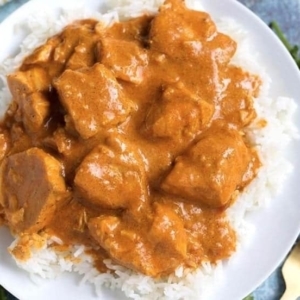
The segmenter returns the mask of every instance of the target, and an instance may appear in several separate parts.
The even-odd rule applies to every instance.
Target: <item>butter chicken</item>
[[[255,175],[260,163],[256,153],[244,134],[244,130],[256,116],[252,101],[259,92],[260,82],[259,78],[230,63],[238,45],[231,38],[217,31],[215,24],[207,13],[187,9],[182,0],[167,0],[156,16],[144,16],[116,23],[109,27],[90,19],[78,21],[68,26],[59,34],[51,38],[26,58],[18,70],[7,78],[13,100],[1,124],[0,135],[0,156],[1,160],[0,183],[0,218],[18,237],[45,233],[59,237],[66,245],[83,244],[95,257],[95,264],[100,271],[105,271],[103,258],[111,258],[114,262],[150,276],[159,277],[171,274],[179,265],[194,269],[207,260],[212,263],[230,256],[236,247],[236,234],[226,218],[226,209]],[[19,245],[20,258],[27,249]]]

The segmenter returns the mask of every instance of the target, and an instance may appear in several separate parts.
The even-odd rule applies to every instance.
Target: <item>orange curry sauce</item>
[[[231,38],[219,32],[207,13],[190,10],[179,0],[167,0],[156,16],[145,16],[118,23],[108,28],[94,20],[82,20],[68,26],[59,34],[51,38],[25,59],[19,70],[7,77],[13,100],[0,127],[0,156],[1,160],[0,181],[0,219],[17,235],[49,233],[58,237],[67,245],[84,244],[96,255],[97,266],[103,271],[102,259],[107,257],[124,266],[154,277],[168,275],[180,265],[193,269],[206,261],[213,262],[229,257],[236,248],[236,233],[226,219],[226,208],[230,206],[238,194],[255,176],[259,163],[255,150],[250,145],[242,131],[256,116],[252,100],[258,95],[260,84],[259,78],[229,63],[238,46]]]

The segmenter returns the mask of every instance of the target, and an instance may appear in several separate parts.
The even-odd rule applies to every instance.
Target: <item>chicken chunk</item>
[[[143,209],[147,203],[148,193],[146,181],[146,177],[142,162],[138,152],[131,147],[127,140],[116,138],[108,141],[108,145],[99,145],[88,155],[84,159],[77,171],[74,182],[84,201],[93,205],[113,209],[124,208],[129,209],[135,215],[139,214]]]
[[[30,69],[26,71],[19,71],[12,74],[7,77],[9,88],[14,100],[18,103],[22,102],[25,96],[29,95],[36,92],[40,92],[49,91],[51,85],[50,79],[45,71],[42,68],[36,67]]]
[[[111,71],[100,64],[96,64],[91,68],[81,69],[77,71],[67,70],[61,75],[55,83],[61,101],[73,123],[75,128],[82,138],[87,139],[97,134],[104,128],[108,129],[121,123],[129,116],[134,107],[133,103],[125,97],[120,86]]]
[[[78,44],[74,47],[74,51],[70,57],[67,64],[67,68],[74,70],[79,68],[92,66],[96,61],[96,46],[99,40],[99,35],[95,32],[94,28],[96,24],[91,20],[86,20],[84,25],[77,28],[75,27],[73,35],[76,34],[78,39]]]
[[[118,79],[120,79],[137,84],[141,83],[143,80],[146,68],[148,64],[148,59],[147,50],[140,47],[137,43],[125,41],[109,38],[105,38],[101,40],[99,45],[100,53],[100,62],[110,69]]]
[[[145,239],[141,234],[141,231],[130,229],[125,225],[122,222],[117,216],[102,216],[100,217],[94,218],[89,221],[88,226],[91,234],[94,238],[108,253],[111,258],[122,265],[151,276],[157,276],[159,272],[158,268],[151,253],[152,249]]]
[[[178,0],[167,0],[163,6],[159,14],[152,23],[150,31],[150,45],[152,49],[165,54],[173,58],[178,59],[186,58],[189,60],[205,56],[209,59],[212,59],[221,64],[227,64],[236,51],[236,42],[232,40],[229,36],[217,32],[216,27],[208,13],[187,9],[185,7],[184,1]],[[211,49],[213,49],[213,57],[211,54]],[[206,46],[202,45],[207,42]],[[205,52],[209,49],[208,53]]]
[[[145,127],[145,131],[147,135],[151,135],[155,137],[170,138],[182,143],[187,142],[192,139],[205,128],[206,125],[211,121],[214,111],[214,106],[211,104],[201,99],[196,95],[191,93],[183,86],[170,86],[164,91],[161,101],[156,103],[151,107],[147,116]]]
[[[0,175],[0,204],[4,207],[6,216],[12,229],[17,232],[35,232],[43,228],[52,218],[58,205],[63,201],[68,194],[66,190],[65,182],[62,173],[62,166],[60,162],[42,150],[37,148],[32,148],[26,151],[6,157],[1,164]]]
[[[159,247],[169,252],[169,255],[176,257],[185,258],[187,254],[187,237],[182,219],[169,207],[165,205],[158,203],[154,203],[154,218],[149,233],[149,238],[151,242],[157,245],[156,247]]]
[[[184,230],[182,224],[178,223],[176,218],[168,212],[164,219],[162,212],[153,222],[152,237],[156,242],[151,243],[148,238],[148,231],[140,225],[138,229],[136,228],[137,224],[129,224],[116,216],[102,216],[90,219],[88,226],[90,232],[93,237],[108,253],[110,257],[120,264],[129,268],[153,277],[158,277],[174,270],[178,265],[185,254],[186,248]],[[173,237],[169,237],[164,241],[168,233],[173,235]],[[179,243],[177,246],[175,242],[178,237]],[[165,223],[172,222],[169,226]],[[153,237],[156,233],[160,236]],[[163,226],[161,229],[159,226]]]
[[[195,52],[201,51],[201,41],[212,38],[215,33],[216,35],[216,28],[210,17],[207,13],[191,10],[187,10],[183,1],[179,0],[167,0],[161,8],[160,12],[153,21],[150,30],[150,44],[151,48],[157,51],[168,55],[175,58],[178,57],[178,49],[186,48],[190,48]]]
[[[94,29],[97,21],[89,19],[90,20],[85,20],[76,22],[66,27],[61,36],[61,43],[56,47],[54,52],[53,57],[54,62],[63,64],[67,64],[72,55],[80,55],[84,62],[87,58],[88,51],[93,50],[89,47],[94,45],[93,40],[94,42]],[[83,47],[84,43],[86,43],[89,45],[87,48]],[[75,47],[79,47],[75,52],[74,51]],[[91,58],[93,57],[89,52],[89,57]]]
[[[20,106],[21,112],[23,118],[23,122],[25,129],[29,132],[34,133],[38,133],[45,124],[50,113],[50,103],[47,98],[41,93],[33,93],[25,98]]]
[[[93,30],[98,21],[92,20],[82,20],[74,23],[66,27],[64,31],[60,34],[48,39],[46,43],[38,48],[30,55],[25,59],[21,70],[26,70],[33,65],[42,67],[46,70],[52,79],[60,76],[65,68],[74,70],[79,68],[91,66],[96,62],[96,53],[95,48],[100,36]]]
[[[37,48],[32,54],[25,58],[23,65],[24,66],[28,67],[28,65],[38,65],[43,66],[47,63],[52,59],[53,53],[56,48],[59,44],[60,43],[60,39],[58,36],[54,36],[54,37],[47,40],[46,44],[43,45]]]
[[[70,69],[74,70],[79,69],[84,67],[88,67],[93,65],[95,61],[95,56],[91,56],[90,53],[95,52],[94,48],[96,43],[91,37],[92,40],[88,42],[83,41],[78,44],[74,49],[74,51],[67,63],[67,68]]]
[[[177,158],[174,167],[164,180],[161,186],[165,192],[181,197],[186,201],[197,204],[205,204],[212,207],[221,207],[229,203],[233,194],[243,183],[244,174],[249,171],[249,166],[252,159],[250,150],[246,146],[242,138],[238,132],[232,129],[226,128],[217,128],[213,133],[211,128],[201,139],[198,143],[194,146],[184,155]]]
[[[28,133],[38,133],[45,123],[47,118],[50,113],[50,104],[47,98],[44,94],[44,92],[48,92],[50,88],[50,80],[47,74],[44,70],[38,67],[34,67],[26,71],[20,71],[8,76],[8,82],[10,90],[17,105],[18,110],[15,116],[23,122],[24,127]]]

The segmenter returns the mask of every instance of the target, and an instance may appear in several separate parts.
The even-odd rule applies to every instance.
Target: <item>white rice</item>
[[[242,237],[248,236],[249,228],[245,220],[245,215],[250,211],[264,204],[278,192],[285,178],[292,168],[290,164],[283,156],[283,152],[290,140],[298,136],[297,131],[292,122],[292,117],[296,109],[296,105],[293,99],[282,97],[275,99],[268,97],[268,91],[270,84],[270,80],[266,73],[256,61],[255,51],[251,50],[251,45],[244,30],[232,20],[215,20],[220,31],[228,34],[238,42],[238,50],[232,62],[250,71],[260,75],[264,82],[259,100],[255,101],[255,106],[259,120],[263,119],[267,120],[267,127],[261,128],[254,122],[246,132],[258,151],[263,165],[258,175],[239,197],[235,203],[228,211],[228,218],[238,234],[239,242],[243,242]],[[54,251],[52,245],[62,243],[58,238],[52,237],[39,249],[32,249],[32,257],[25,262],[15,259],[18,266],[28,271],[35,282],[39,282],[41,278],[54,278],[63,272],[76,272],[82,275],[82,284],[93,283],[99,296],[103,287],[122,290],[127,297],[133,299],[147,299],[151,300],[160,299],[209,299],[209,293],[213,284],[218,278],[222,269],[222,261],[212,267],[209,263],[204,264],[196,271],[184,270],[181,266],[166,280],[156,280],[114,264],[109,260],[105,261],[106,265],[116,273],[117,277],[109,273],[101,274],[93,267],[93,260],[89,255],[85,254],[83,246],[74,246],[65,251]],[[14,57],[6,59],[0,66],[0,77],[2,81],[2,89],[0,93],[0,115],[4,113],[11,98],[6,82],[5,76],[18,68],[24,57],[30,53],[38,46],[44,43],[47,38],[61,31],[64,26],[76,19],[92,17],[109,24],[120,19],[138,16],[142,13],[155,13],[162,0],[109,0],[111,10],[105,14],[86,11],[81,8],[61,12],[58,20],[56,15],[46,12],[42,12],[29,18],[26,24],[18,24],[29,33],[21,44],[19,53]],[[189,7],[200,9],[198,1],[187,0]],[[17,238],[9,249],[14,248],[18,242]],[[75,259],[70,259],[70,253]]]

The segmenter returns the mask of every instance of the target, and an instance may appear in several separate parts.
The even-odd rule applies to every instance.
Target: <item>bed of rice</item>
[[[264,82],[260,96],[255,105],[258,116],[257,120],[263,119],[267,120],[267,126],[262,129],[256,121],[248,128],[247,133],[253,144],[257,147],[263,166],[255,179],[238,198],[234,205],[228,211],[228,216],[238,235],[239,242],[243,244],[243,240],[251,230],[247,224],[245,216],[248,212],[262,206],[278,192],[285,177],[293,168],[283,156],[283,152],[290,140],[297,137],[297,131],[292,122],[292,116],[296,108],[295,100],[284,97],[273,99],[268,96],[270,81],[268,76],[256,62],[256,57],[247,38],[246,32],[232,20],[215,20],[220,31],[228,34],[238,42],[238,50],[232,62],[243,67],[247,70],[260,75]],[[219,275],[222,268],[222,262],[214,266],[204,264],[196,271],[184,270],[181,266],[174,273],[164,280],[157,280],[144,276],[120,266],[113,264],[110,260],[106,261],[107,266],[114,271],[116,276],[109,274],[100,274],[93,266],[92,258],[86,254],[83,246],[76,245],[66,251],[55,251],[52,246],[63,243],[57,238],[52,236],[45,242],[43,248],[33,249],[31,258],[25,262],[16,259],[16,263],[22,268],[28,271],[34,281],[39,281],[39,278],[53,278],[65,271],[79,273],[82,277],[82,283],[88,282],[94,284],[98,295],[104,287],[122,290],[127,297],[134,299],[173,299],[209,299],[210,287]],[[79,7],[66,11],[62,11],[59,20],[55,14],[42,12],[37,16],[31,16],[26,24],[19,24],[28,30],[28,34],[20,46],[20,52],[12,58],[6,59],[0,67],[0,76],[2,83],[0,95],[0,115],[4,113],[11,98],[5,79],[6,74],[13,72],[21,63],[24,57],[49,37],[57,33],[67,24],[76,19],[92,17],[109,24],[124,18],[134,17],[146,12],[155,13],[162,0],[156,0],[110,0],[107,14],[85,11]],[[187,0],[187,6],[199,9],[199,1]],[[9,249],[14,248],[18,242],[17,237]]]

